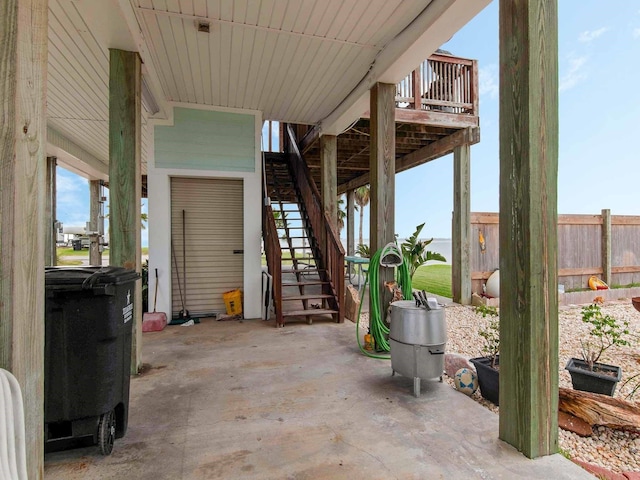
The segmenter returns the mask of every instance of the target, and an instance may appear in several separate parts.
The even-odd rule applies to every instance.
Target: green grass
[[[424,290],[434,294],[448,298],[452,298],[452,270],[451,265],[438,264],[419,267],[415,273],[412,282],[412,287],[415,289]]]
[[[89,257],[89,249],[85,249],[77,251],[72,248],[62,248],[58,247],[57,250],[57,254],[60,258],[60,256],[68,256]],[[141,251],[143,256],[148,254],[148,247],[142,247]],[[108,249],[102,253],[108,254]]]

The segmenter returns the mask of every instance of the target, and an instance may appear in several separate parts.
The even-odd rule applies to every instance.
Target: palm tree
[[[364,208],[369,204],[370,198],[370,185],[366,185],[360,187],[355,190],[355,201],[359,208],[360,215],[359,234],[359,244],[363,244],[363,222]]]
[[[337,206],[338,211],[337,214],[337,224],[339,236],[344,227],[347,214],[343,207],[345,202],[343,194],[338,197]]]

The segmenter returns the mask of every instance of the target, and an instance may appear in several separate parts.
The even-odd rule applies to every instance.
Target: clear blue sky
[[[635,143],[640,117],[640,63],[640,2],[625,0],[587,0],[578,2],[559,1],[559,78],[560,94],[559,117],[560,123],[558,201],[558,213],[597,213],[608,207],[614,215],[640,215],[640,192],[634,181],[638,176],[640,154]],[[498,58],[498,2],[494,0],[491,4],[442,47],[456,55],[479,60],[480,73],[480,100],[481,142],[471,148],[471,211],[498,212],[499,179]],[[453,169],[451,155],[396,175],[396,231],[400,237],[408,237],[419,223],[426,222],[422,236],[448,238],[451,234]],[[83,225],[88,219],[88,186],[87,181],[59,168],[58,179],[58,219],[66,225]],[[365,238],[368,230],[368,207],[365,211]],[[143,231],[143,246],[147,243],[146,231]]]

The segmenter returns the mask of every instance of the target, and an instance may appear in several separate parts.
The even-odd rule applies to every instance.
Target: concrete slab
[[[578,479],[595,478],[578,466],[558,455],[531,461],[498,439],[498,416],[443,383],[423,381],[421,398],[412,397],[413,380],[398,376],[392,377],[389,361],[369,359],[358,352],[353,323],[336,324],[331,321],[289,325],[277,330],[273,322],[253,321],[220,322],[205,319],[192,327],[169,326],[163,331],[143,334],[143,360],[151,366],[146,373],[132,379],[129,429],[125,438],[117,440],[111,457],[102,457],[94,447],[47,454],[45,461],[45,478],[54,480],[131,478],[136,479],[439,479]]]

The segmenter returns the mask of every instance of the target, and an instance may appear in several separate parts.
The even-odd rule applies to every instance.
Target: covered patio
[[[444,383],[424,381],[420,399],[412,396],[413,380],[396,375],[392,378],[390,362],[366,358],[357,351],[354,323],[315,322],[312,326],[301,324],[285,329],[274,329],[274,321],[220,322],[207,318],[193,327],[169,327],[162,332],[143,334],[143,374],[132,378],[129,431],[109,457],[102,457],[95,446],[45,456],[45,479],[57,480],[130,478],[155,480],[160,479],[418,479],[431,478],[454,479],[584,479],[594,477],[558,454],[531,461],[498,438],[498,416]]]

